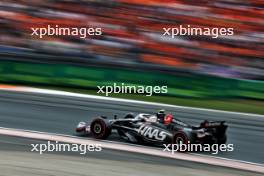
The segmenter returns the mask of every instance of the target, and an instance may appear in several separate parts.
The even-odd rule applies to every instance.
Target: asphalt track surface
[[[251,115],[233,114],[221,112],[209,111],[171,107],[165,107],[153,105],[146,105],[131,103],[82,98],[69,97],[41,94],[0,91],[0,126],[2,127],[23,129],[62,134],[73,135],[76,124],[80,121],[89,121],[94,117],[101,115],[112,117],[116,114],[120,117],[123,117],[125,113],[131,112],[138,113],[136,112],[152,113],[164,107],[168,112],[172,112],[178,118],[188,123],[195,124],[199,124],[203,119],[214,120],[226,120],[229,126],[228,132],[228,143],[234,144],[234,152],[223,152],[213,156],[215,156],[252,162],[263,164],[264,153],[263,151],[264,145],[263,141],[264,137],[264,117]],[[108,140],[118,140],[118,137],[112,137]]]
[[[247,172],[215,166],[210,166],[206,164],[201,164],[171,159],[139,154],[109,150],[105,149],[99,152],[89,152],[85,155],[81,155],[77,152],[48,152],[40,155],[38,152],[31,152],[31,144],[42,143],[46,143],[43,141],[5,136],[0,136],[0,176],[13,175],[28,176],[45,175],[68,176],[82,176],[86,175],[93,176],[103,175],[114,176],[122,176],[126,175],[131,176],[157,176],[161,175],[165,176],[170,175],[184,176],[188,175],[203,176],[223,176],[221,175],[230,176],[259,176],[262,174],[251,172]]]

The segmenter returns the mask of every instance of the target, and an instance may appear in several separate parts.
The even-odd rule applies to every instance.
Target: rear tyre
[[[224,137],[217,139],[217,142],[220,146],[222,144],[226,144],[227,140],[227,136],[225,134]]]
[[[178,148],[178,152],[186,152],[188,151],[188,147],[187,147],[189,140],[188,136],[182,131],[179,131],[175,133],[172,140],[172,145],[175,145],[176,144]],[[182,145],[182,148],[179,147]]]
[[[111,127],[109,123],[105,120],[101,118],[98,118],[94,119],[91,123],[90,127],[91,133],[96,139],[106,139],[111,133]]]

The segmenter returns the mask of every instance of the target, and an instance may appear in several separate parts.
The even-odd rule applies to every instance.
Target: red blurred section
[[[264,24],[264,11],[263,9],[264,1],[260,0],[239,1],[237,0],[229,1],[217,0],[213,1],[205,0],[200,1],[154,0],[126,0],[104,1],[51,1],[21,0],[15,1],[9,0],[5,0],[0,2],[0,23],[1,27],[0,36],[0,45],[30,49],[34,52],[45,52],[55,56],[58,53],[69,54],[73,50],[75,54],[89,58],[111,62],[131,64],[146,64],[185,69],[222,76],[255,79],[263,79],[264,33],[263,34]],[[85,39],[81,39],[77,36],[46,36],[41,39],[36,36],[31,36],[32,28],[46,27],[47,25],[65,27],[101,27],[103,31],[103,36],[91,36]],[[163,35],[163,28],[176,27],[180,25],[190,25],[193,27],[204,27],[213,28],[217,27],[234,28],[234,36],[219,37],[215,40],[209,36],[177,36],[173,39]],[[52,51],[46,48],[57,48]]]

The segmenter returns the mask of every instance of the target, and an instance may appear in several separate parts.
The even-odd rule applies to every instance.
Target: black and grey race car
[[[173,118],[172,114],[163,114],[163,118],[160,118],[160,114],[147,114],[141,113],[136,115],[130,114],[125,115],[125,117],[121,118],[114,117],[113,119],[109,119],[103,116],[99,117],[93,119],[91,123],[80,122],[76,128],[76,132],[80,134],[92,134],[92,136],[98,139],[105,139],[111,135],[113,131],[117,131],[118,135],[122,138],[130,142],[143,144],[142,143],[160,146],[164,144],[178,144],[182,143],[185,144],[189,143],[210,144],[225,144],[227,140],[226,131],[228,126],[226,125],[224,121],[209,121],[205,120],[198,126],[193,126],[189,125],[178,119]]]

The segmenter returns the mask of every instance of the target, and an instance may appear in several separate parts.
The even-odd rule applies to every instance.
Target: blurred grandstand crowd
[[[53,56],[62,55],[71,56],[74,62],[75,57],[82,58],[88,61],[102,61],[99,63],[115,63],[130,66],[144,67],[145,65],[180,70],[188,70],[196,72],[228,77],[263,80],[264,76],[264,0],[203,0],[199,1],[189,0],[91,0],[74,1],[65,0],[0,0],[0,53],[20,53],[37,55],[42,54]],[[41,38],[31,36],[32,28],[44,27],[48,25],[58,25],[62,27],[101,27],[103,32],[102,36],[93,36],[83,39],[77,36],[48,36]],[[219,36],[216,40],[208,36],[178,36],[173,39],[167,36],[163,36],[163,28],[176,27],[182,24],[197,27],[207,27],[212,28],[217,27],[234,28],[234,36]]]

